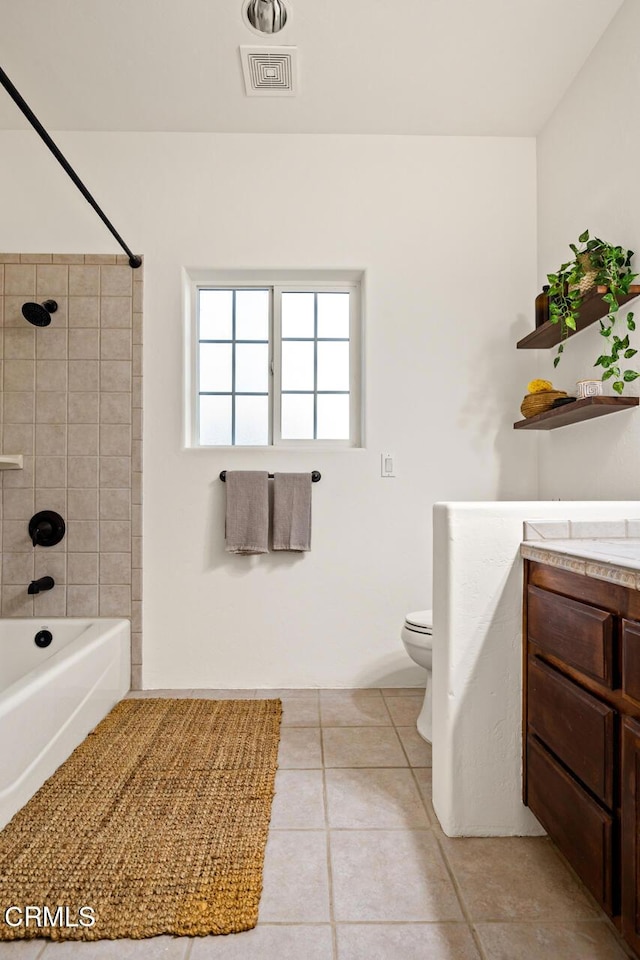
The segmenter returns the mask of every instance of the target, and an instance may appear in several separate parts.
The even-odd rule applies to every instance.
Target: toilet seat
[[[406,614],[404,627],[411,632],[431,636],[433,631],[432,620],[433,617],[432,610],[425,610]]]
[[[401,632],[401,638],[405,648],[412,660],[426,671],[425,695],[422,708],[416,722],[419,735],[429,743],[432,739],[432,673],[433,617],[432,610],[423,610],[407,614],[404,621]]]

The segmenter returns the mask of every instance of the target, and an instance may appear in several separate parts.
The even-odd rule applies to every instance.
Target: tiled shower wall
[[[2,388],[0,453],[24,455],[24,470],[0,470],[2,490],[1,550],[1,612],[3,617],[130,617],[132,621],[132,687],[140,687],[142,654],[141,584],[142,394],[142,268],[133,270],[124,256],[0,254],[0,297]],[[26,528],[33,513],[47,508],[59,512],[67,522],[67,534],[61,543],[51,548],[33,547]],[[53,299],[59,304],[48,327],[31,326],[20,313],[23,302]],[[55,588],[33,597],[26,594],[30,580],[46,575],[54,577]]]

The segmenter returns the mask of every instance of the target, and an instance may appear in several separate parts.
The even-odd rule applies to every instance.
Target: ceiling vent
[[[290,46],[285,47],[269,46],[254,47],[241,45],[240,52],[247,96],[294,96],[297,91],[297,48]]]

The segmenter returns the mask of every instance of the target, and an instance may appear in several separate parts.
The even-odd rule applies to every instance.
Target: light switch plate
[[[391,453],[381,453],[381,476],[387,478],[395,477],[395,456]]]

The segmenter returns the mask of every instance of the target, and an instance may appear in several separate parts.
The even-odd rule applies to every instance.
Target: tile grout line
[[[419,797],[425,812],[426,817],[430,827],[432,830],[436,825],[432,820],[427,801],[423,794],[415,772],[417,768],[409,767],[414,784],[418,792]],[[430,768],[418,768],[420,769],[428,769]]]
[[[327,861],[328,891],[329,899],[329,923],[331,928],[332,942],[332,952],[334,960],[338,960],[337,927],[335,916],[334,891],[333,884],[333,875],[331,857],[331,835],[327,825],[328,811],[326,804],[326,795],[325,772],[324,767],[322,771],[323,783],[323,797],[325,804],[325,838]]]
[[[396,726],[392,722],[392,727],[399,743],[403,753],[407,761],[407,765],[409,769],[413,769],[410,760],[407,749],[405,747],[404,743],[397,730]]]
[[[536,927],[542,925],[550,927],[561,927],[567,925],[576,925],[581,926],[596,925],[608,927],[608,919],[605,915],[601,917],[585,918],[549,918],[542,921],[538,918],[502,919],[481,919],[470,922],[477,924],[502,926],[506,925],[527,926]],[[486,839],[483,837],[476,839]],[[625,946],[624,941],[621,946]]]
[[[371,826],[361,827],[334,827],[330,828],[330,832],[338,834],[346,832],[356,832],[360,831],[372,833],[374,832],[399,833],[410,831],[413,832],[432,832],[435,825],[428,822],[423,826],[398,826],[394,827],[390,826],[378,827]],[[270,828],[275,832],[316,832],[321,828],[315,827],[274,827]],[[331,769],[337,769],[341,772],[355,772],[376,770],[379,768],[352,768],[349,770],[346,768],[328,768]],[[407,768],[395,768],[403,771]]]
[[[69,323],[70,301],[70,285],[69,266],[66,270],[66,286],[67,318],[65,360],[66,406],[65,445],[65,512],[67,525],[69,518],[69,487],[70,483],[69,470],[69,434],[70,412],[69,367],[69,354],[70,336]],[[69,617],[69,584],[68,541],[65,541],[64,558],[64,586],[65,592],[64,603],[65,617]],[[37,389],[37,361],[36,363],[36,391]]]
[[[458,899],[462,913],[475,945],[481,960],[492,960],[487,955],[485,951],[478,932],[472,919],[460,886],[445,851],[442,843],[436,831],[434,831],[434,837]]]
[[[385,698],[382,694],[382,701],[386,714],[389,718],[391,726],[395,728],[394,720]]]
[[[462,927],[467,925],[464,920],[439,919],[429,920],[423,919],[419,920],[403,919],[397,920],[381,919],[367,919],[365,920],[358,920],[338,921],[338,925],[342,923],[352,926],[361,926],[365,927],[376,926],[442,926],[455,926]],[[295,920],[270,920],[259,924],[262,927],[288,927],[292,926],[315,927],[331,927],[330,921]],[[558,925],[569,922],[588,923],[598,923],[602,921],[552,921]],[[481,921],[499,923],[506,922],[510,923],[513,921]],[[526,921],[535,925],[536,921]]]
[[[185,953],[181,960],[189,960],[193,952],[195,941],[195,937],[188,938],[190,942],[187,944],[187,948]]]
[[[102,267],[98,265],[97,272],[98,332],[97,393],[97,409],[96,413],[97,425],[96,435],[97,439],[96,453],[97,457],[97,504],[96,537],[96,616],[100,616],[102,562],[101,543],[101,527],[100,523],[102,499],[101,472],[102,460],[100,455],[102,410],[103,405],[101,352],[102,344],[103,305],[102,286]],[[130,654],[131,652],[131,639],[130,642]]]
[[[325,842],[327,869],[329,918],[331,928],[332,946],[332,953],[334,960],[338,960],[337,933],[335,919],[334,900],[333,877],[331,857],[331,840],[329,828],[329,815],[324,748],[324,742],[322,732],[322,721],[320,701],[318,699],[318,707],[320,750],[321,767],[325,832]]]
[[[433,836],[452,884],[455,893],[457,898],[465,921],[481,960],[491,960],[486,955],[479,936],[472,923],[470,915],[461,890],[437,833],[434,829],[435,824],[431,824]],[[408,763],[417,786],[417,780],[413,772],[415,768],[411,764],[407,751],[396,729],[396,733],[407,758]],[[426,811],[429,822],[432,822],[428,810]],[[420,796],[422,797],[421,791],[419,790]]]

